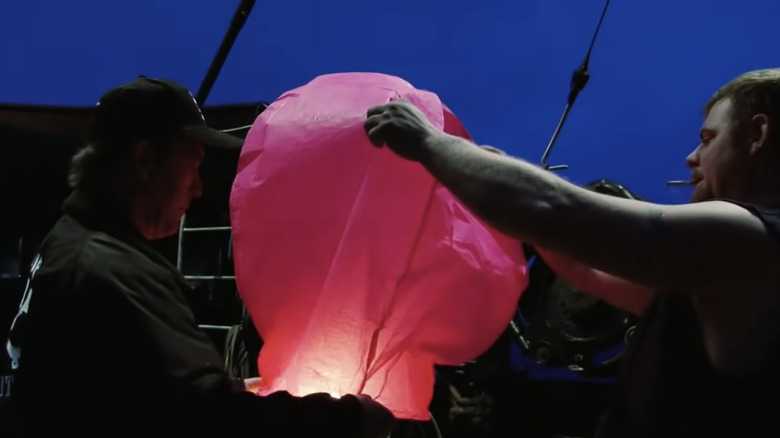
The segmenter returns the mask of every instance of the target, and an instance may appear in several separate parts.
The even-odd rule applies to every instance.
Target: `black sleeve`
[[[127,343],[133,342],[132,354],[146,358],[132,358],[134,368],[144,370],[157,385],[156,394],[175,410],[175,415],[188,424],[187,430],[197,430],[199,436],[205,436],[205,431],[222,436],[265,436],[274,437],[316,435],[357,436],[361,414],[360,404],[354,396],[337,400],[325,395],[297,398],[285,393],[276,393],[264,398],[236,389],[236,382],[228,376],[222,365],[222,359],[209,338],[198,328],[194,317],[173,276],[159,275],[161,271],[147,270],[129,263],[127,255],[113,255],[103,246],[85,254],[80,275],[74,278],[79,290],[92,291],[103,312],[113,318],[116,331],[123,331],[122,339]],[[124,369],[129,374],[134,370]]]

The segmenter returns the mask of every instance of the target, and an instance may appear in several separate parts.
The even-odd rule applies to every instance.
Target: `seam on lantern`
[[[352,205],[346,221],[342,229],[339,234],[339,239],[335,249],[331,254],[331,261],[326,274],[319,286],[320,290],[328,283],[332,275],[334,266],[338,255],[342,249],[344,242],[344,236],[355,216],[356,207],[356,202],[364,191],[366,187],[366,182],[369,172],[372,167],[375,160],[376,154],[374,154],[368,164],[364,169],[359,188],[356,192],[352,201]],[[306,327],[303,333],[308,333],[313,323],[315,318],[311,318],[306,323]],[[323,299],[323,294],[319,294],[313,308],[318,309]],[[359,385],[362,388],[366,379],[362,379]]]
[[[436,183],[432,181],[429,191],[428,200],[422,216],[421,226],[418,230],[413,242],[411,249],[408,254],[407,262],[403,271],[396,282],[394,288],[397,289],[399,285],[408,277],[410,267],[418,248],[425,229],[425,225],[432,209],[435,196]],[[394,293],[390,301],[384,311],[384,313],[378,327],[374,332],[377,337],[384,327],[389,316],[390,309],[392,309],[398,294]],[[372,377],[378,370],[388,362],[388,358],[384,361],[378,362],[371,367],[367,360],[366,367],[365,378],[361,386],[362,388],[368,379]],[[401,345],[400,342],[395,349],[385,352],[384,356],[391,359],[397,352]],[[408,314],[413,309],[409,308],[406,313]]]

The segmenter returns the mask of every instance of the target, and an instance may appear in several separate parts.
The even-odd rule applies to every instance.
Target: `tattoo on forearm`
[[[656,206],[651,206],[648,211],[649,237],[653,239],[658,239],[662,238],[662,222],[664,218],[664,210]]]

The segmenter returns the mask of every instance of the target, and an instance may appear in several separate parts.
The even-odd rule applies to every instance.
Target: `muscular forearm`
[[[580,253],[589,253],[590,249],[603,248],[605,242],[599,237],[594,237],[602,226],[593,220],[592,207],[587,202],[591,192],[571,184],[551,173],[523,161],[491,153],[462,139],[442,135],[432,137],[427,146],[428,153],[422,163],[432,174],[476,214],[498,229],[536,247],[542,247],[580,259]]]
[[[549,172],[523,161],[488,152],[463,139],[445,135],[433,135],[425,144],[426,154],[421,161],[425,168],[476,214],[496,228],[536,247],[542,247],[581,261],[600,270],[638,283],[659,287],[667,279],[659,277],[656,266],[664,250],[659,249],[657,233],[653,234],[652,205],[597,194],[576,186]],[[615,208],[615,202],[634,202],[637,206]],[[632,209],[634,219],[628,220],[625,212]]]
[[[550,221],[556,218],[553,210],[560,211],[572,202],[566,190],[561,190],[562,180],[519,160],[489,152],[460,138],[449,136],[434,136],[428,143],[428,153],[422,163],[429,172],[475,213],[498,229],[533,245],[555,246],[552,237],[559,227]]]
[[[551,270],[576,289],[584,293],[600,299],[617,308],[630,313],[638,315],[642,313],[654,295],[654,289],[639,285],[594,269],[573,259],[537,247],[537,252]]]
[[[553,272],[576,289],[584,293],[601,300],[621,310],[637,315],[641,314],[647,306],[656,292],[651,288],[637,284],[592,268],[569,257],[540,248],[536,248],[536,252]],[[480,146],[484,150],[502,155],[506,155],[502,150],[489,146]]]
[[[490,153],[465,140],[443,134],[431,134],[423,144],[424,154],[419,160],[431,173],[476,214],[498,229],[536,247],[542,247],[578,260],[600,271],[663,291],[691,294],[711,294],[728,293],[738,288],[757,288],[774,292],[765,285],[777,283],[777,251],[763,224],[747,210],[727,202],[713,202],[667,206],[599,194],[574,185],[549,172],[522,161]],[[736,260],[722,255],[723,249],[747,255]]]

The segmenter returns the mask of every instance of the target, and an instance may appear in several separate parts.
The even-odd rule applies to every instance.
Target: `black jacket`
[[[192,437],[223,436],[281,437],[286,436],[355,436],[360,425],[359,402],[352,396],[337,401],[326,396],[295,398],[284,392],[261,398],[242,391],[243,385],[227,377],[222,359],[207,336],[200,331],[185,298],[189,286],[179,272],[130,228],[127,220],[105,200],[93,200],[75,191],[64,204],[65,214],[44,239],[39,252],[42,263],[31,281],[32,293],[28,313],[18,320],[11,338],[22,349],[12,400],[20,434],[42,438],[57,436],[102,437],[169,436]]]

